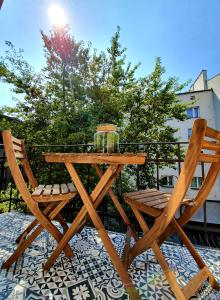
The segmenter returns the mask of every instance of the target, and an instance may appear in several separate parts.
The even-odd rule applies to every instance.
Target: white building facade
[[[207,71],[203,70],[192,85],[188,92],[178,94],[179,99],[183,102],[192,103],[186,113],[188,118],[184,121],[168,120],[169,125],[178,129],[176,135],[180,142],[188,141],[190,137],[194,121],[198,118],[203,118],[207,120],[208,126],[220,130],[220,74],[219,74],[208,80],[207,77]],[[220,224],[220,179],[219,177],[206,202],[206,209],[207,223]],[[174,185],[177,179],[178,171],[170,168],[166,168],[159,171],[162,184],[160,189],[164,191],[171,192]],[[193,198],[202,182],[202,166],[198,165],[197,169],[190,188],[187,195],[188,196]],[[203,208],[193,217],[192,221],[204,222],[204,210]]]

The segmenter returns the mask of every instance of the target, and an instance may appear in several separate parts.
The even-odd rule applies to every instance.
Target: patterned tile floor
[[[55,264],[47,273],[42,271],[42,264],[45,262],[55,245],[55,244],[45,231],[38,238],[19,260],[8,270],[0,270],[0,299],[32,300],[36,299],[65,300],[98,300],[129,299],[117,274],[112,265],[100,239],[95,230],[87,227],[81,233],[76,235],[70,242],[75,254],[74,258],[68,259],[63,255],[60,255]],[[142,299],[157,300],[163,300],[174,299],[167,282],[160,267],[156,262],[153,253],[149,251],[138,257],[130,269],[129,273],[140,293]],[[16,246],[14,242],[19,233],[23,229],[27,226],[33,217],[13,212],[12,212],[7,214],[0,214],[0,267],[4,259],[11,254]],[[188,278],[194,274],[197,269],[195,263],[191,259],[186,249],[183,247],[170,244],[164,244],[162,249],[168,259],[170,265],[174,267],[178,276],[180,282],[184,283]],[[212,270],[220,283],[220,250],[205,248],[198,248],[198,250]],[[202,288],[198,294],[191,299],[201,299],[220,300],[220,292],[214,291],[208,286]],[[124,235],[111,232],[110,236],[119,253],[121,253],[124,241]]]

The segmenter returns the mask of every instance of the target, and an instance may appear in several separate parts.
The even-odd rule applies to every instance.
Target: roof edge
[[[211,89],[200,90],[194,91],[189,91],[175,94],[177,95],[190,94],[194,93],[209,92],[213,92],[213,91],[212,87]]]

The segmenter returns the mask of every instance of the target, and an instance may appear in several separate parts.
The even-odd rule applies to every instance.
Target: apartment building
[[[169,125],[178,129],[176,135],[179,141],[188,141],[191,135],[194,121],[198,118],[203,118],[207,120],[209,126],[220,130],[220,74],[217,75],[210,79],[207,79],[207,70],[202,70],[190,88],[188,92],[178,94],[179,99],[183,102],[191,103],[190,107],[187,109],[186,113],[188,118],[184,121],[168,120]],[[219,177],[216,183],[206,202],[207,218],[208,223],[220,224],[220,179]],[[169,168],[161,169],[160,175],[162,180],[161,189],[165,191],[170,192],[175,184],[178,174],[177,170]],[[188,197],[193,197],[202,183],[202,166],[198,165],[190,188],[188,192]],[[193,219],[194,221],[203,222],[204,220],[204,210],[202,208]]]

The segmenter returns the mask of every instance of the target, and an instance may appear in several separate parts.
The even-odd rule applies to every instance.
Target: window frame
[[[201,117],[200,116],[200,107],[198,106],[195,106],[187,108],[186,112],[187,118],[188,119],[192,119]],[[192,110],[190,111],[192,111],[191,115],[189,117],[188,111]]]
[[[187,131],[187,135],[189,141],[192,134],[192,128],[188,128]]]
[[[173,188],[174,186],[174,175],[167,175],[163,176],[160,180],[160,184],[162,187],[169,188]],[[163,181],[166,177],[167,181],[167,184],[163,184],[161,181],[162,179]],[[170,182],[170,178],[171,180],[171,185]]]
[[[191,189],[195,190],[199,190],[202,184],[202,180],[203,181],[201,176],[194,176],[192,179],[192,181],[190,187]],[[196,181],[196,186],[192,186],[193,181]]]

